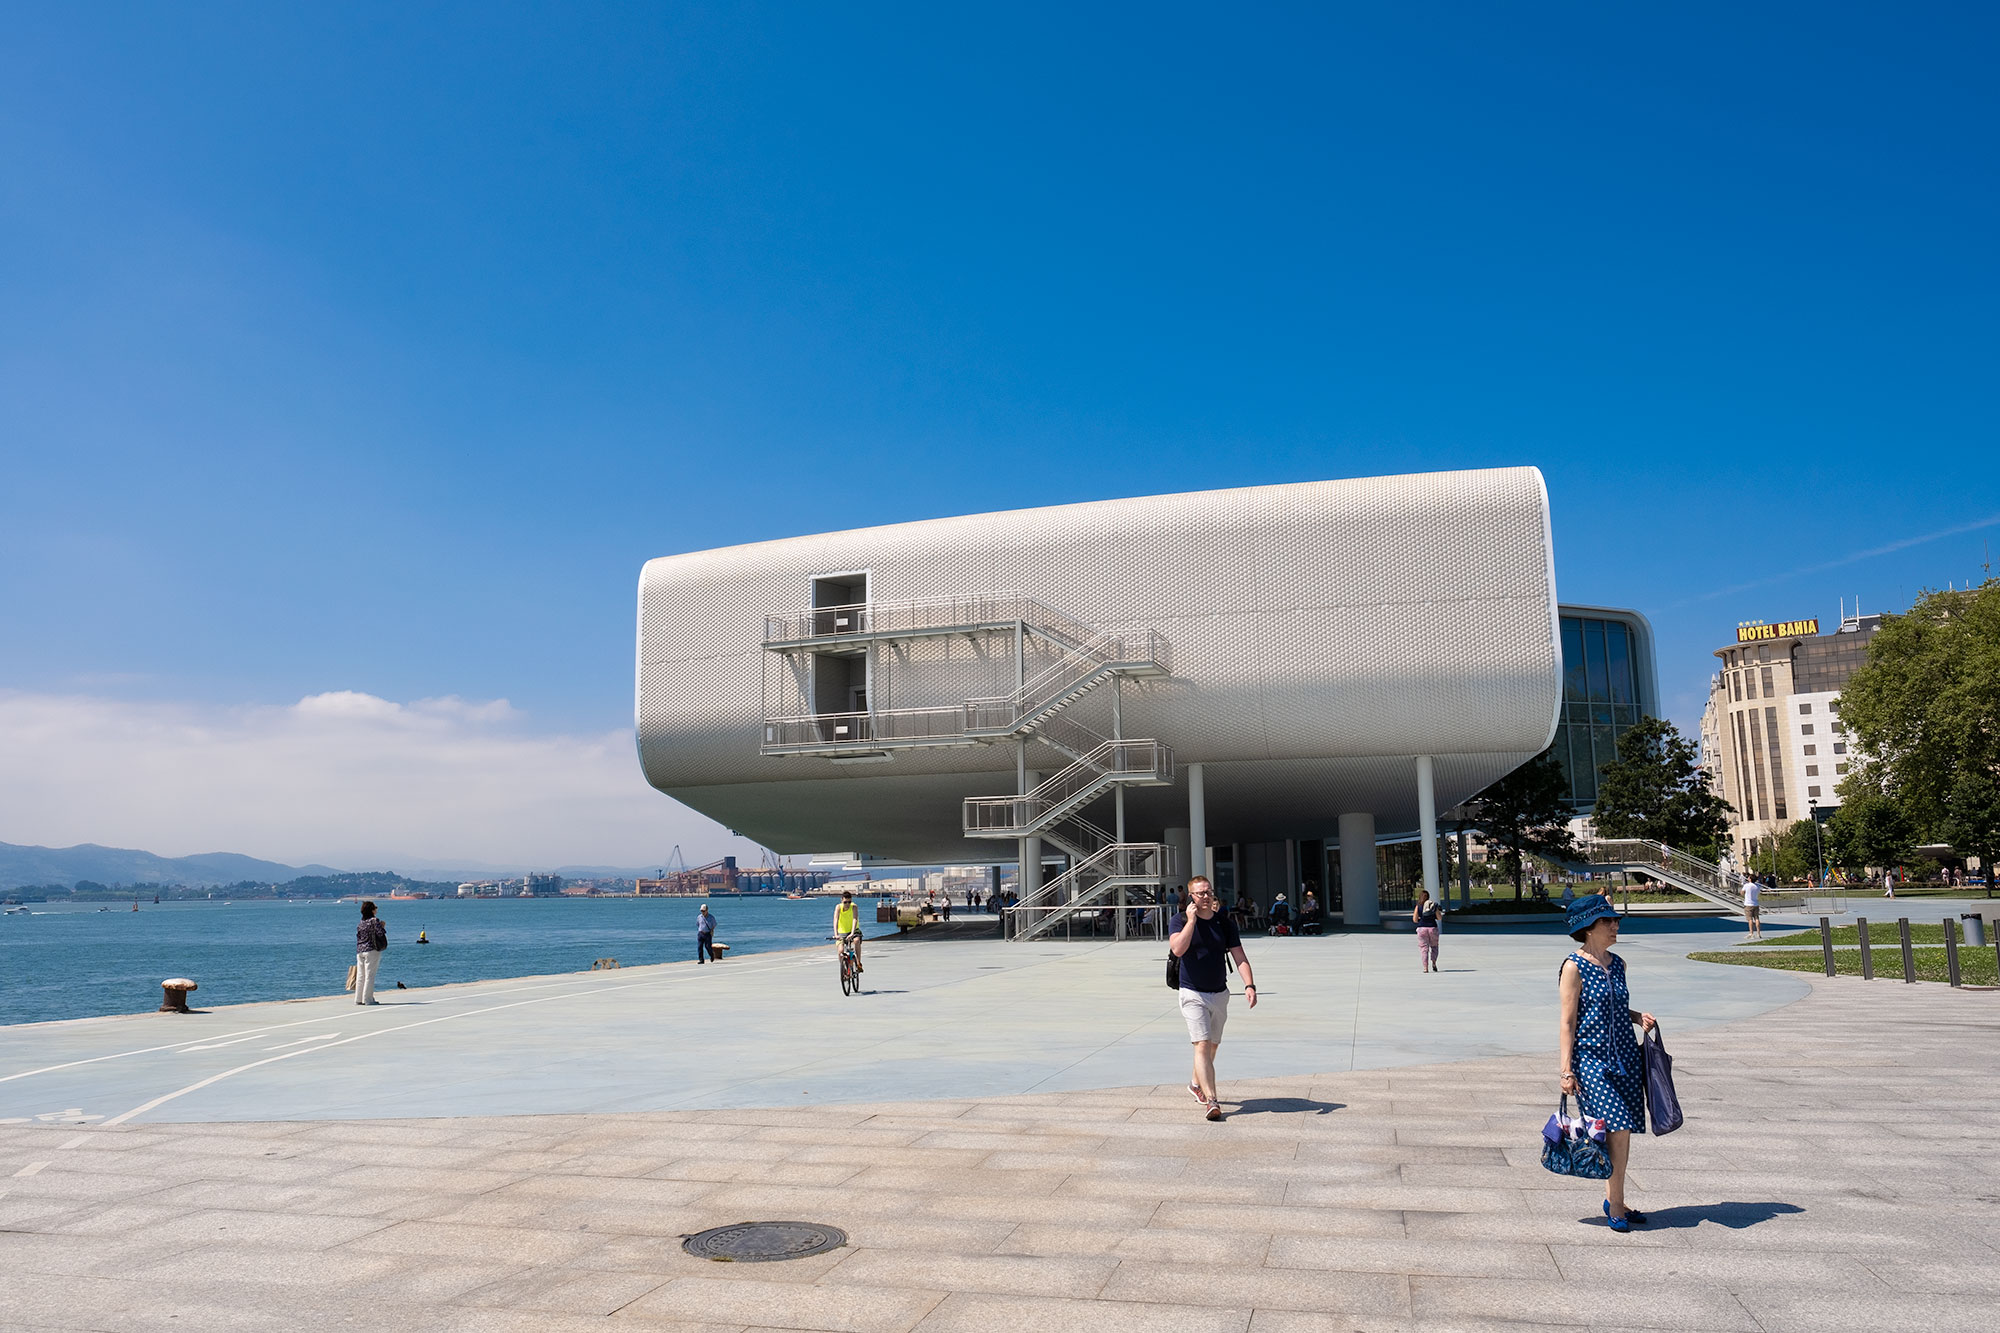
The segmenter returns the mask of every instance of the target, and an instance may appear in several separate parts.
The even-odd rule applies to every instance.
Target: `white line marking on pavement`
[[[71,1150],[81,1146],[90,1140],[91,1134],[81,1134],[59,1145],[57,1151]]]
[[[327,1032],[301,1038],[275,1046],[264,1048],[268,1050],[282,1050],[315,1042],[327,1040],[339,1036],[338,1032]]]
[[[468,1010],[367,1032],[266,1057],[219,1073],[154,1099],[105,1121],[104,1127],[120,1125],[171,1101],[247,1071],[302,1055],[324,1052],[355,1042],[416,1028],[552,1001],[605,994],[674,981],[695,981],[695,976],[681,973],[611,986],[584,986],[556,995],[542,996],[474,1010]],[[788,960],[761,968],[740,967],[732,969],[733,974],[749,971],[764,972],[803,964]]]
[[[267,1033],[253,1033],[246,1036],[240,1036],[225,1040],[209,1042],[181,1047],[179,1053],[183,1054],[217,1049],[257,1039]]]
[[[29,1163],[13,1174],[15,1178],[33,1177],[52,1163],[48,1161]]]

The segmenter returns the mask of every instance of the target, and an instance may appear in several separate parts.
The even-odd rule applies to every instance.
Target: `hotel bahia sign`
[[[1819,634],[1819,623],[1816,618],[1768,624],[1739,625],[1737,632],[1737,642],[1742,643],[1783,638],[1815,636]]]

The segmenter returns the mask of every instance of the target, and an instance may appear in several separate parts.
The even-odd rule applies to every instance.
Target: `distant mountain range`
[[[69,885],[83,879],[106,884],[217,885],[251,880],[281,883],[304,876],[340,873],[323,865],[296,867],[239,854],[223,852],[168,858],[144,851],[85,844],[60,849],[0,843],[0,888],[53,884]]]
[[[224,852],[169,858],[141,850],[83,844],[63,849],[0,843],[0,890],[35,885],[72,885],[82,879],[104,884],[221,885],[252,881],[284,883],[304,877],[337,875],[345,872],[319,863],[295,866]],[[529,869],[544,870],[548,867],[503,866],[397,857],[397,870],[416,879],[461,881],[516,877]],[[653,874],[655,869],[576,865],[553,868],[565,878],[631,878]]]

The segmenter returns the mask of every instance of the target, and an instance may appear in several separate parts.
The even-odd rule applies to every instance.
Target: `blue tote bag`
[[[1647,1031],[1642,1049],[1647,1110],[1650,1132],[1656,1136],[1669,1133],[1684,1125],[1684,1116],[1672,1081],[1672,1060],[1665,1049],[1657,1022],[1652,1030]]]
[[[1611,1176],[1611,1163],[1605,1143],[1606,1133],[1602,1119],[1586,1119],[1579,1104],[1579,1115],[1570,1117],[1566,1093],[1560,1099],[1558,1113],[1549,1118],[1543,1132],[1542,1165],[1557,1174],[1601,1180]]]

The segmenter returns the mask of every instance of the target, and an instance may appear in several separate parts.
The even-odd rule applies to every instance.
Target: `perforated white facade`
[[[844,579],[869,604],[1002,591],[1022,594],[1096,629],[1138,627],[1160,634],[1165,675],[1101,685],[1068,707],[1100,733],[1139,737],[1163,740],[1179,759],[1175,784],[1127,790],[1127,822],[1137,839],[1189,824],[1188,767],[1202,766],[1208,845],[1330,836],[1343,815],[1369,814],[1379,834],[1418,827],[1418,756],[1431,758],[1438,809],[1460,802],[1548,745],[1558,716],[1561,668],[1547,493],[1538,469],[1513,468],[1222,490],[958,517],[802,537],[654,559],[643,568],[639,591],[637,722],[640,762],[651,785],[781,853],[848,850],[919,863],[1011,861],[1013,846],[963,836],[963,798],[1016,792],[1020,761],[1015,740],[840,754],[766,753],[767,719],[944,707],[1008,692],[1050,647],[997,632],[860,642],[828,655],[767,650],[766,618],[813,607],[815,580]],[[1029,734],[1025,767],[1049,773],[1070,761]]]

